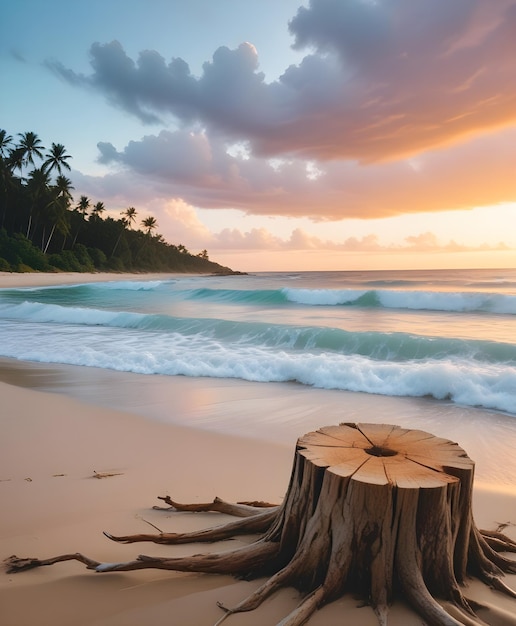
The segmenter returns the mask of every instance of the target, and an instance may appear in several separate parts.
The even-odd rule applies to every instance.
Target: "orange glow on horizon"
[[[319,251],[276,252],[272,251],[248,252],[235,252],[211,255],[212,260],[238,271],[252,272],[287,271],[356,271],[401,270],[490,269],[516,269],[516,250],[482,253],[473,253],[397,254],[380,254],[364,253],[360,254],[342,253],[338,254]]]

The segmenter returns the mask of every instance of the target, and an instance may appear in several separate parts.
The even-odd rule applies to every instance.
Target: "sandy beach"
[[[283,435],[275,443],[239,430],[235,435],[205,427],[211,416],[215,421],[220,410],[220,393],[240,401],[249,421],[290,394],[302,394],[304,398],[337,398],[337,393],[267,384],[259,403],[239,380],[219,382],[217,387],[208,379],[175,379],[170,411],[181,412],[188,403],[185,395],[203,397],[203,422],[187,427],[181,419],[169,422],[153,418],[151,401],[142,402],[137,411],[118,410],[99,400],[101,386],[95,386],[95,372],[89,368],[32,368],[29,364],[3,359],[0,368],[0,488],[2,507],[0,518],[0,556],[46,557],[76,551],[107,562],[132,560],[138,553],[175,556],[229,549],[252,541],[252,536],[214,545],[161,546],[152,544],[115,544],[101,533],[125,534],[161,531],[180,532],[208,527],[232,519],[217,513],[184,513],[152,510],[159,496],[168,495],[181,502],[208,502],[218,495],[227,501],[252,500],[281,501],[288,485],[295,441]],[[97,575],[74,561],[16,574],[0,575],[0,626],[171,626],[205,626],[213,624],[222,616],[216,601],[233,606],[264,581],[243,582],[227,576],[179,573],[153,570]],[[474,489],[474,516],[478,527],[494,529],[498,523],[508,523],[505,533],[516,540],[516,476],[509,476],[505,485],[484,480]],[[299,603],[300,595],[293,589],[284,589],[265,602],[257,611],[231,617],[226,623],[245,626],[275,625]],[[320,609],[309,621],[312,626],[331,626],[343,623],[376,626],[377,620],[370,608],[360,608],[356,599],[348,596]],[[0,287],[23,287],[120,279],[123,275],[41,274],[0,274]],[[516,601],[473,581],[466,595],[514,614]],[[55,385],[55,393],[48,392],[48,378],[53,376],[65,381],[68,370],[77,378],[77,372],[85,371],[83,395],[66,394],[66,385]],[[390,623],[397,626],[414,626],[422,621],[399,600],[391,608]],[[125,378],[133,389],[148,384],[149,376],[133,375]],[[479,446],[473,458],[480,468],[490,451]],[[506,576],[506,584],[516,589],[516,576]],[[112,475],[100,480],[94,476],[98,472]]]
[[[143,277],[147,280],[161,280],[177,276],[185,276],[185,274],[163,273],[148,273],[144,274],[122,273],[107,273],[103,272],[93,273],[78,273],[74,272],[46,273],[29,272],[25,273],[4,272],[0,272],[0,288],[20,288],[39,287],[55,285],[77,284],[121,280],[137,280]]]

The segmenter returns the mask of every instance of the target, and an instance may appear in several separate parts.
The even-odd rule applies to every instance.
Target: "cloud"
[[[111,103],[136,116],[145,123],[160,123],[164,114],[173,115],[184,124],[201,121],[226,128],[227,132],[239,133],[231,127],[237,127],[240,119],[245,127],[252,117],[260,115],[260,103],[256,99],[265,87],[263,74],[255,73],[258,63],[256,50],[252,44],[243,43],[235,51],[223,46],[216,50],[211,61],[204,64],[202,78],[198,79],[193,76],[187,63],[182,58],[174,58],[168,64],[157,51],[149,50],[142,51],[135,62],[127,56],[120,42],[113,41],[107,44],[94,43],[91,47],[90,54],[93,73],[89,76],[78,74],[56,61],[48,62],[48,66],[63,79],[76,86],[90,87],[104,94]]]
[[[168,240],[183,244],[194,251],[207,248],[214,253],[244,251],[251,252],[287,252],[354,253],[397,254],[422,253],[503,252],[512,250],[508,243],[477,243],[472,246],[454,239],[446,241],[429,231],[407,236],[397,244],[382,240],[381,235],[370,233],[359,237],[351,236],[341,240],[318,237],[304,229],[294,227],[288,236],[279,236],[263,227],[246,229],[225,227],[217,232],[210,230],[200,219],[195,208],[179,196],[171,198],[165,194],[151,196],[145,192],[144,178],[124,173],[113,174],[104,178],[83,176],[73,170],[72,175],[77,193],[87,195],[94,202],[100,199],[105,202],[109,213],[118,220],[120,211],[131,204],[138,208],[138,223],[150,214],[157,219],[159,232]],[[125,196],[119,192],[124,188]]]
[[[248,215],[308,217],[315,221],[337,221],[351,218],[370,219],[471,208],[515,201],[516,125],[516,54],[516,0],[375,0],[311,0],[306,7],[300,7],[288,25],[295,47],[307,53],[299,64],[287,67],[279,79],[270,83],[260,70],[258,52],[248,41],[235,48],[219,47],[196,77],[185,60],[176,57],[167,62],[157,51],[145,50],[133,61],[119,42],[91,46],[91,74],[79,74],[55,61],[49,66],[68,83],[102,93],[112,104],[148,124],[158,124],[165,128],[119,146],[104,141],[98,142],[99,160],[111,172],[99,178],[73,173],[75,190],[122,208],[130,205],[146,207],[153,212],[164,235],[200,248],[220,249],[385,251],[376,234],[340,242],[322,241],[297,228],[284,240],[263,229],[225,229],[212,238],[195,214],[195,207],[210,209],[237,209]],[[443,244],[427,233],[406,239],[401,250],[458,251],[466,249],[454,241]]]
[[[420,252],[475,252],[498,251],[506,251],[510,250],[509,246],[502,242],[495,245],[484,243],[477,246],[468,246],[452,240],[444,244],[439,241],[435,234],[430,232],[426,232],[416,236],[410,236],[405,239],[406,245],[399,247],[400,250]]]
[[[280,250],[284,248],[284,242],[278,237],[273,235],[264,228],[254,228],[247,232],[243,232],[237,229],[231,229],[225,228],[217,234],[213,236],[212,243],[215,248],[227,250]]]
[[[515,200],[514,167],[516,160],[516,129],[478,138],[465,145],[428,152],[415,159],[364,166],[350,161],[317,164],[317,174],[313,175],[313,164],[298,160],[267,160],[244,154],[230,154],[224,142],[203,132],[165,130],[130,143],[120,152],[111,144],[99,143],[100,160],[119,168],[117,172],[89,182],[100,188],[104,185],[107,198],[114,188],[137,197],[181,197],[189,204],[204,208],[236,208],[250,214],[298,217],[306,216],[321,220],[338,220],[346,218],[379,218],[405,213],[415,213],[461,209]]]
[[[205,247],[206,243],[211,240],[211,233],[199,219],[194,208],[187,204],[181,199],[171,199],[164,204],[158,201],[150,204],[149,208],[153,215],[163,217],[163,224],[166,230],[169,240],[172,236],[174,241],[190,244],[191,241],[195,246],[200,248]]]
[[[193,75],[186,61],[177,57],[168,62],[156,51],[142,51],[136,61],[130,59],[119,42],[91,46],[91,75],[80,75],[54,61],[52,69],[73,85],[88,86],[103,94],[109,101],[147,123],[176,123],[187,130],[199,127],[227,142],[246,141],[254,155],[324,161],[347,160],[362,162],[395,161],[516,124],[516,37],[516,2],[512,0],[431,0],[346,0],[311,0],[307,7],[301,7],[288,25],[296,48],[309,51],[300,64],[286,68],[279,80],[268,83],[259,69],[259,57],[253,45],[246,42],[234,49],[218,47],[198,77]]]
[[[475,246],[463,244],[452,240],[445,242],[441,241],[434,233],[427,232],[405,238],[404,242],[396,245],[382,243],[377,234],[369,234],[362,237],[350,237],[340,242],[316,237],[299,228],[294,229],[289,238],[282,238],[272,235],[267,229],[261,228],[243,232],[237,229],[224,229],[218,233],[212,234],[209,240],[202,240],[197,243],[198,247],[205,243],[209,244],[210,250],[237,251],[241,250],[252,251],[304,251],[333,252],[398,254],[423,252],[424,253],[444,253],[502,251],[506,251],[510,248],[502,242],[495,245],[484,243]]]

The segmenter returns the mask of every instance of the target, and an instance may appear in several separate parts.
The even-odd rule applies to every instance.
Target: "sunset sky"
[[[46,146],[59,141],[73,157],[71,177],[76,202],[83,193],[94,202],[102,201],[116,218],[127,206],[135,206],[140,220],[152,214],[158,221],[158,230],[170,243],[181,243],[194,253],[207,248],[211,259],[240,271],[480,267],[516,267],[516,0],[92,0],[20,0],[0,2],[0,72],[2,79],[0,126],[12,135],[34,130]]]

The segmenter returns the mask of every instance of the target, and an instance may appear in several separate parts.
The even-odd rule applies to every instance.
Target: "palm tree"
[[[9,148],[12,142],[12,136],[8,135],[6,131],[0,128],[0,156],[3,158],[7,157],[9,153]]]
[[[9,147],[12,141],[12,136],[8,135],[6,131],[0,128],[0,204],[3,208],[0,228],[3,228],[7,211],[7,191],[12,179],[12,175],[7,158],[10,153],[10,149]]]
[[[61,176],[62,173],[62,168],[69,170],[72,169],[66,160],[72,158],[71,155],[67,154],[64,145],[59,143],[52,143],[52,148],[47,152],[47,157],[43,164],[43,168],[50,173],[55,168]]]
[[[137,212],[134,207],[128,207],[126,210],[121,212],[122,218],[122,228],[119,234],[112,251],[111,256],[112,258],[116,250],[121,239],[123,233],[126,227],[130,229],[136,218]]]
[[[25,153],[23,148],[19,147],[14,147],[16,148],[11,149],[8,155],[7,161],[10,168],[13,173],[16,169],[20,169],[20,177],[23,168],[24,162],[24,157]]]
[[[157,227],[157,221],[152,215],[142,220],[141,225],[146,229],[145,238],[137,256],[138,258],[142,253],[145,248],[147,243],[151,241],[151,231]]]
[[[94,216],[98,219],[99,219],[101,215],[105,210],[105,208],[104,203],[99,201],[95,205],[92,210],[92,214],[90,215]]]
[[[48,203],[49,185],[50,181],[49,174],[41,168],[36,168],[31,171],[28,178],[27,187],[31,201],[29,209],[29,214],[26,237],[30,238],[33,217],[38,218],[40,214]]]
[[[77,227],[74,238],[72,244],[72,250],[75,245],[77,240],[77,239],[81,226],[84,222],[89,208],[91,204],[89,199],[86,195],[81,195],[76,207],[75,211],[82,215],[78,221]]]
[[[66,199],[69,205],[73,198],[71,192],[74,188],[72,185],[72,181],[65,176],[61,174],[57,178],[54,187],[57,192],[58,197],[62,197]]]
[[[48,212],[48,216],[52,222],[52,228],[47,241],[44,245],[44,233],[43,231],[42,244],[43,253],[46,253],[56,228],[63,234],[67,235],[69,231],[69,226],[68,219],[69,215],[67,210],[71,204],[72,198],[71,191],[73,187],[70,180],[60,173],[56,180],[56,184],[52,188],[53,196],[51,201],[47,206]]]
[[[126,226],[126,222],[125,219],[119,220],[120,223],[121,221],[122,226],[120,230],[116,241],[112,251],[111,254],[111,258],[113,257],[121,239],[122,235],[124,232]]]
[[[90,206],[90,201],[88,197],[84,195],[81,195],[79,202],[77,204],[76,208],[82,215],[84,218],[87,214],[88,210]]]
[[[157,222],[155,218],[151,216],[150,216],[141,221],[142,225],[146,230],[146,235],[150,235],[151,231],[155,229],[157,226]]]
[[[41,159],[43,158],[43,150],[45,149],[36,133],[30,131],[23,133],[18,134],[20,135],[21,139],[17,146],[23,153],[23,165],[34,165],[34,157],[36,156]]]
[[[120,213],[124,216],[124,221],[130,230],[131,228],[133,223],[135,222],[137,213],[136,209],[133,207],[129,207],[124,211]]]
[[[52,204],[49,208],[51,211],[51,218],[53,221],[52,229],[43,251],[46,254],[50,243],[56,229],[59,232],[63,235],[65,241],[70,231],[70,224],[69,222],[70,214],[62,204],[59,197],[56,202]]]

